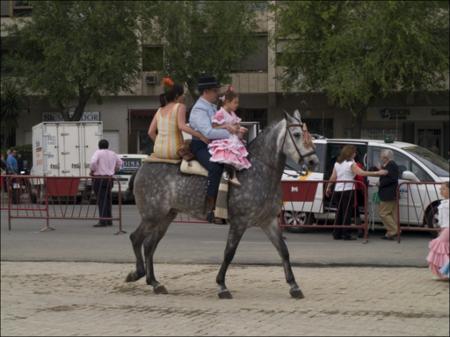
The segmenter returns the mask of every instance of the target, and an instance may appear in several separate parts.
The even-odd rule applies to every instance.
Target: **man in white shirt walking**
[[[97,203],[99,209],[100,221],[93,227],[99,227],[112,226],[112,206],[111,191],[113,183],[112,177],[117,170],[122,166],[122,161],[115,152],[108,150],[109,144],[107,140],[103,139],[98,142],[99,149],[93,154],[90,164],[91,176],[97,177],[93,181],[93,188],[96,195]]]

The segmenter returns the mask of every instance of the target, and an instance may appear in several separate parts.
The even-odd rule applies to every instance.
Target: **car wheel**
[[[286,231],[293,233],[303,233],[308,231],[308,228],[298,227],[294,226],[314,224],[315,218],[313,213],[305,212],[288,211],[284,211],[283,216],[284,224],[289,225],[286,227],[284,227]]]

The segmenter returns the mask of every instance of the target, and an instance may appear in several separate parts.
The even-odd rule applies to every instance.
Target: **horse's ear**
[[[300,124],[302,120],[301,118],[301,115],[298,109],[297,108],[294,112],[293,118],[294,117]]]
[[[287,121],[290,121],[294,118],[290,115],[289,115],[287,111],[283,110],[285,118]]]

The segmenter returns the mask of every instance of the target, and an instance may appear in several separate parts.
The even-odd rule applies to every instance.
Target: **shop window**
[[[267,109],[255,109],[239,108],[237,112],[238,116],[244,121],[259,122],[260,124],[260,128],[263,129],[267,126]]]
[[[32,9],[31,2],[32,1],[13,1],[13,16],[31,16]],[[2,3],[4,2],[3,0]]]
[[[255,46],[252,52],[248,56],[243,59],[234,67],[233,72],[267,72],[268,66],[268,35],[256,35],[254,38],[255,42]]]
[[[11,3],[10,1],[2,0],[1,3],[1,17],[7,17],[11,15],[10,10]]]
[[[321,118],[313,119],[315,118],[306,119],[306,118],[302,120],[307,124],[308,129],[311,134],[315,134],[327,137],[328,138],[333,138],[333,120],[331,119]]]
[[[153,151],[153,148],[154,144],[152,140],[148,135],[148,131],[146,130],[139,130],[138,133],[138,137],[137,141],[138,141],[137,147],[139,152],[137,153],[150,155]]]
[[[419,128],[417,131],[418,137],[417,141],[417,145],[424,147],[435,153],[439,155],[441,155],[441,139],[442,137],[440,128]]]

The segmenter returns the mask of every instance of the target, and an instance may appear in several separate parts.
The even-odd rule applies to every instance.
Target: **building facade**
[[[332,105],[324,93],[307,93],[303,92],[287,93],[283,91],[279,77],[281,70],[276,64],[276,55],[281,50],[275,50],[269,45],[270,35],[274,30],[275,22],[263,9],[258,15],[258,28],[254,36],[257,46],[254,52],[236,68],[232,75],[232,84],[236,91],[240,93],[240,107],[238,113],[244,120],[259,121],[263,128],[274,121],[281,118],[283,110],[290,112],[300,107],[303,100],[309,105],[307,111],[303,111],[303,117],[312,132],[329,137],[350,137],[352,132],[351,113]],[[382,139],[387,136],[426,147],[447,158],[449,147],[449,98],[448,90],[444,92],[419,93],[413,97],[398,94],[386,99],[379,100],[369,107],[363,116],[361,128],[362,138]],[[163,52],[162,46],[144,45],[142,55],[142,72],[133,90],[133,94],[122,94],[104,97],[101,106],[92,101],[87,104],[85,118],[103,120],[104,133],[116,151],[122,153],[137,153],[150,151],[152,147],[151,141],[147,135],[148,126],[159,105],[160,84]],[[14,145],[31,144],[31,130],[32,126],[46,120],[59,118],[57,110],[38,97],[30,97],[28,108],[20,114]],[[20,16],[29,15],[32,9],[25,1],[2,0],[2,23]],[[2,49],[2,55],[8,51]],[[193,103],[188,101],[188,106]]]

